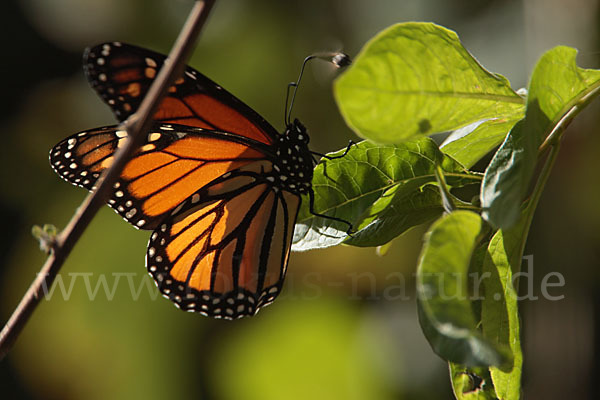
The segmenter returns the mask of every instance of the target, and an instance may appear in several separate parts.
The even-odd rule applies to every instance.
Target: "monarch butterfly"
[[[287,266],[295,221],[303,194],[308,194],[312,205],[314,195],[311,185],[314,161],[308,146],[309,138],[305,128],[297,119],[292,122],[286,117],[286,129],[281,135],[265,120],[249,107],[196,70],[187,67],[181,77],[175,81],[153,117],[155,122],[144,143],[134,154],[123,170],[108,201],[109,206],[136,228],[152,230],[146,254],[146,266],[161,293],[181,309],[217,318],[231,319],[253,315],[262,307],[271,303],[281,290]],[[84,55],[84,70],[91,85],[121,122],[135,112],[165,59],[162,54],[114,41],[87,49]],[[57,144],[50,152],[50,165],[61,178],[73,184],[93,191],[100,173],[112,164],[114,152],[123,144],[126,133],[114,125],[76,133]]]

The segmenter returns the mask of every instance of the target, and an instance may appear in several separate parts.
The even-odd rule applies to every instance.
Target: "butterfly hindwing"
[[[277,131],[264,119],[241,101],[211,80],[192,68],[188,67],[169,89],[153,118],[158,122],[179,124],[233,133],[267,144],[272,144],[278,135]],[[136,111],[148,89],[164,62],[165,56],[142,48],[117,42],[102,44],[86,50],[84,57],[84,68],[90,83],[100,96],[111,108],[121,122]]]
[[[271,303],[281,290],[290,249],[295,220],[300,202],[299,196],[278,189],[254,169],[232,172],[195,194],[183,204],[181,209],[162,223],[151,235],[146,260],[147,267],[163,294],[184,310],[199,312],[210,316],[230,319],[254,314],[263,306]]]

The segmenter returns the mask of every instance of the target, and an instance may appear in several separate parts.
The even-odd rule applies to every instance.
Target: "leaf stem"
[[[460,203],[456,205],[456,209],[459,210],[468,210],[473,211],[479,213],[481,212],[481,207],[480,207],[466,203]]]
[[[453,177],[458,178],[471,179],[475,181],[479,181],[479,182],[483,180],[484,174],[474,171],[469,171],[469,173],[460,173],[446,172],[443,174],[447,177]]]
[[[0,361],[4,358],[12,347],[43,296],[45,288],[50,287],[62,265],[81,236],[111,191],[113,183],[117,180],[122,170],[130,157],[143,141],[146,133],[153,122],[152,117],[172,82],[183,70],[197,38],[216,0],[196,0],[184,25],[168,57],[137,111],[121,124],[121,129],[127,130],[128,136],[124,145],[116,151],[113,165],[98,178],[97,188],[87,196],[65,228],[56,238],[50,255],[0,333]]]
[[[542,155],[547,151],[549,147],[559,142],[565,130],[577,114],[578,115],[600,92],[600,83],[594,86],[590,91],[586,93],[572,106],[569,109],[560,119],[553,129],[540,146],[538,150],[538,155]]]
[[[529,227],[530,227],[540,198],[557,158],[560,148],[560,142],[558,141],[551,146],[549,155],[544,164],[525,210],[526,217],[527,219],[524,232],[529,232]],[[522,240],[520,254],[523,254],[525,243],[527,239],[527,233]]]
[[[457,208],[454,203],[445,179],[443,170],[440,164],[436,163],[434,171],[440,194],[444,211],[449,214]]]

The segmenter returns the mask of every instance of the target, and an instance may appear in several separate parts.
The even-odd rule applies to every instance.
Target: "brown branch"
[[[121,124],[121,129],[127,130],[128,136],[125,144],[116,151],[113,165],[98,178],[97,188],[88,195],[65,228],[56,238],[50,255],[6,324],[0,333],[0,361],[4,358],[13,345],[43,296],[43,289],[51,286],[60,268],[83,233],[112,190],[112,186],[135,150],[141,145],[153,121],[152,117],[170,85],[183,70],[200,32],[215,1],[211,0],[197,0],[194,5],[168,57],[137,111]]]

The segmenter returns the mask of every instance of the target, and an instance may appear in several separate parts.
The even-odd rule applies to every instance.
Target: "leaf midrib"
[[[433,181],[435,178],[435,174],[425,174],[397,181],[394,182],[376,189],[371,190],[366,192],[362,192],[359,196],[352,197],[332,207],[317,211],[320,213],[325,213],[348,204],[361,198],[378,192],[387,190],[395,186],[409,182],[414,179],[429,178]],[[446,173],[445,176],[470,179],[475,180],[482,180],[481,176],[471,174],[451,173]],[[311,217],[296,221],[298,223],[303,222],[316,218],[312,214]],[[317,184],[312,187],[331,187],[331,185],[321,184]]]

